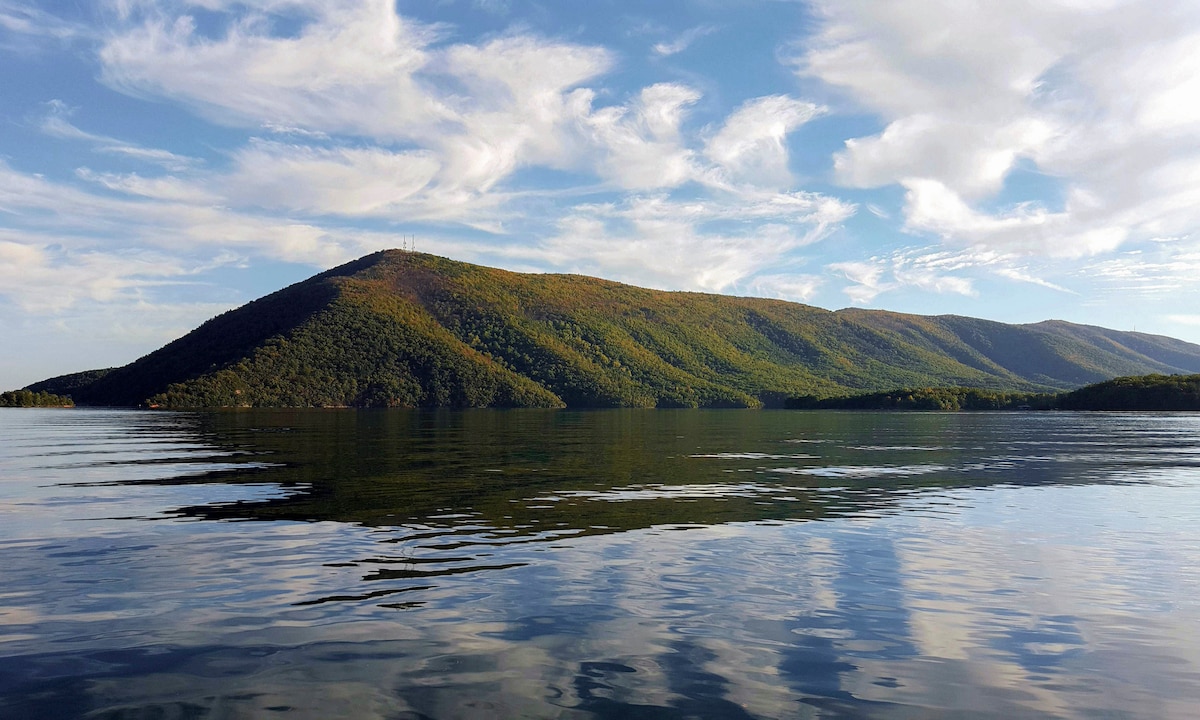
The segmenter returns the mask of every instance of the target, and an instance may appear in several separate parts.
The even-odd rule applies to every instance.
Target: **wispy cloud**
[[[1076,270],[1076,274],[1097,284],[1106,291],[1131,297],[1144,296],[1163,298],[1173,294],[1196,290],[1197,273],[1200,268],[1200,249],[1190,244],[1157,246],[1151,250],[1126,252],[1107,259],[1093,261]]]
[[[683,52],[698,40],[717,31],[716,26],[702,25],[688,29],[672,40],[656,43],[652,49],[655,54],[662,57],[670,56]]]
[[[1079,295],[1080,293],[1058,284],[1049,281],[1030,272],[1028,268],[1014,267],[1003,267],[992,270],[995,274],[1014,281],[1036,285],[1060,292],[1075,295]]]
[[[663,289],[696,289],[717,292],[735,289],[773,288],[771,295],[785,288],[785,280],[777,272],[780,259],[792,251],[825,239],[830,232],[854,212],[854,207],[815,193],[761,197],[755,200],[733,195],[720,200],[673,200],[664,195],[634,197],[622,203],[578,206],[559,223],[559,233],[535,251],[547,262],[578,272],[604,275]],[[808,294],[814,286],[798,279],[790,287],[793,294]]]
[[[87,34],[85,28],[78,24],[65,21],[57,16],[36,7],[10,0],[0,0],[0,49],[19,52],[28,51],[30,43],[45,39],[57,42],[73,39]]]
[[[162,149],[144,147],[137,144],[102,135],[87,132],[73,125],[68,119],[76,110],[58,99],[47,102],[48,111],[39,123],[42,131],[50,136],[64,139],[83,141],[93,144],[98,152],[115,154],[158,165],[168,170],[175,171],[186,170],[200,163],[198,159],[179,155]]]
[[[935,247],[906,248],[860,260],[830,263],[825,268],[849,281],[842,290],[855,304],[870,305],[881,295],[902,290],[916,290],[933,293],[976,297],[979,293],[977,284],[981,279],[996,278],[1035,285],[1074,296],[1081,294],[1048,279],[1045,273],[1030,268],[1024,257],[1017,253],[978,248],[963,250],[947,250]],[[1055,266],[1054,272],[1062,274],[1064,268]]]

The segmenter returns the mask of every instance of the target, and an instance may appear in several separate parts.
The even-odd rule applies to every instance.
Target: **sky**
[[[479,0],[0,0],[0,389],[15,388],[53,375],[129,363],[215,315],[379,248],[403,247],[516,271],[581,273],[654,288],[781,298],[831,309],[855,306],[922,314],[959,314],[1015,323],[1057,319],[1200,341],[1200,7],[1194,0],[664,0],[655,2]]]

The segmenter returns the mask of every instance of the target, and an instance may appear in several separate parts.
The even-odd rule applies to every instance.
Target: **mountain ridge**
[[[236,406],[583,407],[780,407],[789,396],[825,397],[914,386],[964,386],[1036,393],[1066,390],[1124,375],[1200,373],[1200,346],[1165,337],[1050,320],[1021,326],[955,315],[923,316],[853,308],[833,311],[781,300],[647,289],[583,275],[517,273],[404,250],[389,250],[368,255],[311,277],[210,319],[188,334],[123,367],[61,376],[30,385],[29,390],[69,395],[79,404],[180,407]]]

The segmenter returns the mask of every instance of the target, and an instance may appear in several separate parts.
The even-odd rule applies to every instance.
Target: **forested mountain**
[[[514,273],[395,249],[373,254],[323,273],[209,320],[191,333],[126,366],[53,378],[28,389],[72,396],[78,404],[185,406],[705,407],[782,405],[787,398],[807,396],[818,398],[905,387],[956,386],[1018,392],[1051,392],[1125,375],[1200,373],[1200,347],[1168,338],[1050,321],[1033,325],[1011,325],[956,316],[927,317],[866,310],[831,311],[777,300],[649,290],[584,276]]]

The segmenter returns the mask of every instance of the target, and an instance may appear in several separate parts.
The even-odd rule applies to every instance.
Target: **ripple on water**
[[[770,413],[360,413],[170,415],[62,414],[74,443],[100,438],[99,453],[55,455],[51,416],[35,415],[0,474],[0,553],[5,558],[0,600],[0,717],[717,717],[1192,718],[1200,687],[1194,628],[1199,627],[1200,477],[1194,464],[1200,421],[1067,415],[1047,417]],[[781,443],[808,439],[822,457],[778,452]],[[125,435],[135,447],[104,445]],[[17,417],[0,413],[0,431]]]

